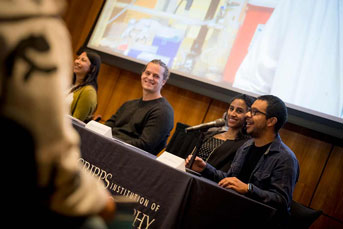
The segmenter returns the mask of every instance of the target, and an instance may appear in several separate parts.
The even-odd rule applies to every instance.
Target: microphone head
[[[186,128],[185,131],[187,133],[193,131],[199,131],[197,130],[205,131],[210,128],[215,127],[220,127],[224,126],[226,122],[225,121],[225,120],[221,118],[207,123],[205,123],[198,125]]]
[[[215,120],[215,127],[221,127],[225,125],[226,124],[224,119],[222,118]]]

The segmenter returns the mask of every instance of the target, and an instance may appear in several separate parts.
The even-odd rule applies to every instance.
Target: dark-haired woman
[[[216,169],[221,170],[226,172],[229,168],[238,148],[244,144],[249,138],[245,132],[245,114],[253,103],[255,99],[252,97],[244,94],[240,94],[232,99],[229,103],[229,106],[224,118],[226,122],[225,128],[211,129],[205,134],[205,140],[200,149],[198,155],[203,161],[203,164],[208,163],[215,167]],[[188,164],[191,157],[190,154],[186,161]]]
[[[74,61],[74,67],[73,84],[71,89],[67,97],[67,102],[70,106],[71,115],[76,118],[84,122],[91,120],[93,114],[96,108],[97,104],[97,90],[98,88],[97,79],[101,63],[101,59],[99,55],[93,52],[85,51],[80,54]]]

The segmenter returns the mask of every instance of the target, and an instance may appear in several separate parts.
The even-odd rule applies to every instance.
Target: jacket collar
[[[278,152],[280,151],[281,143],[282,143],[281,138],[278,133],[277,135],[273,141],[264,154],[265,155],[269,154],[271,152]],[[254,143],[254,139],[249,139],[251,140],[248,140],[244,148],[245,149],[251,147]]]

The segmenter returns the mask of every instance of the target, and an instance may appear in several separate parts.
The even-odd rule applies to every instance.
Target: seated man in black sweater
[[[145,67],[141,76],[141,81],[143,92],[142,98],[128,101],[124,103],[112,117],[105,122],[105,125],[112,127],[112,136],[122,140],[127,143],[142,149],[155,155],[156,155],[165,147],[167,139],[174,124],[174,113],[173,109],[169,103],[161,94],[161,90],[163,86],[167,81],[169,77],[169,71],[167,65],[160,60],[151,60]]]

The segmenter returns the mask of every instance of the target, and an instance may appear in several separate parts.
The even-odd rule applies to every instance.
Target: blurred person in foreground
[[[9,1],[0,1],[0,42],[1,46],[0,57],[1,70],[0,75],[0,119],[3,132],[2,145],[4,150],[2,159],[9,167],[2,170],[4,189],[4,197],[9,199],[5,205],[5,219],[11,227],[21,226],[38,228],[42,227],[47,228],[83,228],[84,222],[91,218],[99,219],[99,227],[109,221],[113,220],[116,207],[114,200],[105,188],[104,184],[81,167],[78,161],[80,157],[79,138],[66,114],[68,109],[65,104],[64,91],[70,83],[72,57],[69,33],[59,15],[64,6],[64,1],[58,0],[13,0]]]

